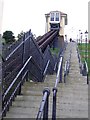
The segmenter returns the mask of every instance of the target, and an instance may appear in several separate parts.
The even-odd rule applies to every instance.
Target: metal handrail
[[[66,83],[66,78],[69,73],[70,66],[71,56],[71,49],[70,52],[68,60],[65,61],[64,74],[64,83]]]
[[[57,94],[57,87],[58,83],[62,82],[62,68],[63,60],[63,56],[61,56],[59,61],[57,74],[56,79],[55,85],[53,89],[53,101],[52,114],[52,120],[56,120],[56,108]]]
[[[85,63],[84,61],[86,67],[86,71],[87,77],[87,84],[89,84],[88,72],[88,66],[86,61],[85,59]]]
[[[5,100],[9,92],[12,88],[13,86],[16,82],[19,77],[20,77],[27,66],[28,64],[29,66],[30,61],[31,61],[35,62],[34,63],[36,66],[35,61],[33,61],[32,57],[33,56],[30,56],[23,66],[14,79],[6,91],[3,95],[3,102]],[[11,94],[8,100],[7,101],[6,105],[4,106],[3,107],[2,113],[3,115],[9,105],[10,102],[12,102],[12,99],[18,88],[19,90],[19,95],[21,92],[21,85],[23,81],[25,76],[27,76],[27,75],[29,71],[30,70],[26,70],[25,74],[22,76],[22,78],[18,83],[15,89]],[[39,66],[37,65],[36,67],[40,70]],[[38,79],[38,78],[37,77],[37,79]]]
[[[66,79],[67,73],[67,61],[65,62],[64,73],[64,83],[66,83]]]
[[[63,60],[63,57],[61,55],[59,62],[57,74],[56,78],[55,87],[56,89],[58,82],[62,82],[62,78],[60,74],[62,64]]]
[[[11,84],[8,88],[6,92],[4,93],[3,100],[5,97],[8,93],[18,78],[22,73],[23,71],[26,67],[30,60],[31,60],[32,56],[31,55],[24,65],[15,78]]]
[[[50,64],[50,60],[49,59],[46,65],[45,69],[43,73],[43,76],[45,76],[49,65]]]
[[[43,96],[40,106],[37,116],[36,120],[41,120],[43,116],[43,120],[48,120],[48,112],[49,104],[48,106],[49,102],[49,98],[50,92],[49,88],[45,88],[43,92]]]

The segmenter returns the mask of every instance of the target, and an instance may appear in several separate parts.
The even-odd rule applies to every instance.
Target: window
[[[59,13],[56,13],[56,17],[55,21],[59,21]]]
[[[54,13],[51,13],[51,21],[54,21]]]

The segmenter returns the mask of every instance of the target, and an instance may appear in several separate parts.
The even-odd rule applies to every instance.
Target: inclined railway
[[[38,44],[40,49],[43,51],[45,50],[45,48],[53,42],[54,38],[58,36],[58,32],[60,31],[57,30],[52,30],[48,32],[42,36],[38,39],[36,39],[37,44]]]

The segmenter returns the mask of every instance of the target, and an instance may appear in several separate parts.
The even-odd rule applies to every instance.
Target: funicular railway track
[[[21,90],[23,83],[27,80],[31,78],[33,82],[43,82],[46,74],[53,74],[54,70],[55,63],[55,59],[50,52],[50,50],[47,46],[53,42],[54,38],[58,36],[58,32],[57,30],[53,30],[51,31],[50,31],[36,40],[34,39],[32,34],[31,31],[26,32],[23,38],[19,41],[15,43],[9,47],[7,49],[3,55],[3,60],[4,58],[3,65],[3,90],[2,101],[3,99],[2,117],[5,117],[7,112],[8,111],[10,106],[12,105],[12,101],[16,99],[15,98],[16,96],[21,94]],[[43,86],[40,92],[42,93],[44,86]],[[27,88],[28,89],[31,83],[32,86],[32,84],[31,82]],[[40,103],[41,97],[40,99],[38,104]],[[47,82],[46,85],[48,85]]]
[[[40,49],[42,49],[42,51],[46,49],[44,48],[48,47],[46,46],[49,45],[58,34],[58,30],[52,30],[42,36],[41,38],[36,40],[37,44],[38,44]]]

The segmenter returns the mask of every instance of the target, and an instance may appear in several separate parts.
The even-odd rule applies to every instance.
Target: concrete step
[[[23,107],[25,108],[21,107],[11,107],[8,113],[7,112],[7,116],[4,118],[36,118],[37,114],[38,108],[31,108],[27,107],[29,108]]]
[[[72,49],[71,62],[70,71],[66,79],[66,83],[58,83],[57,89],[58,87],[57,98],[57,107],[56,112],[57,110],[56,117],[59,118],[88,118],[88,87],[86,83],[86,77],[82,76],[80,73],[79,65],[77,55],[76,49],[76,45],[73,43],[69,43],[71,44],[68,44],[64,57],[64,63],[65,65],[65,60],[69,59],[68,58],[70,49]],[[56,79],[56,74],[52,75],[47,75],[45,79],[45,82],[34,82],[30,81],[26,82],[25,83],[22,87],[22,95],[16,97],[14,103],[13,101],[12,105],[5,118],[36,118],[39,108],[41,100],[42,100],[43,90],[45,87],[49,87],[51,91],[50,97],[49,100],[49,118],[53,117],[52,116],[52,110],[53,94],[52,89],[54,86]],[[64,65],[63,66],[63,75],[64,73]]]
[[[25,83],[22,87],[22,92],[21,90],[22,95],[16,97],[14,103],[13,101],[11,108],[10,106],[10,110],[7,113],[6,117],[4,118],[36,118],[40,105],[41,99],[42,101],[43,92],[44,88],[49,86],[51,91],[52,91],[52,89],[54,85],[56,77],[56,75],[49,75],[49,76],[47,75],[46,79],[45,77],[45,82],[38,83],[32,82],[29,81]],[[50,105],[51,103],[50,108],[52,108],[52,92],[51,95],[49,99]],[[49,111],[49,117],[51,117],[51,115],[52,111]],[[48,82],[49,79],[49,84]]]

